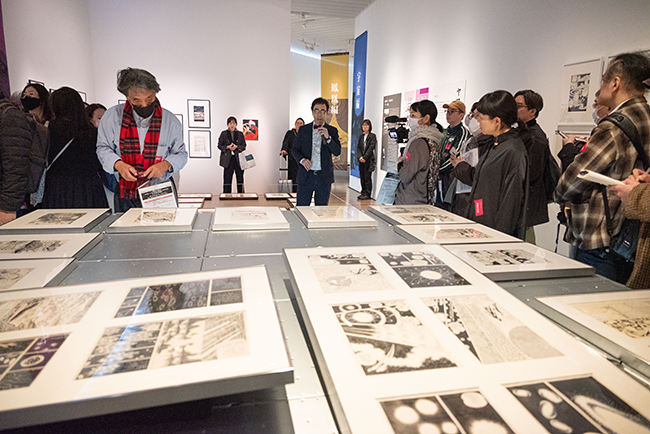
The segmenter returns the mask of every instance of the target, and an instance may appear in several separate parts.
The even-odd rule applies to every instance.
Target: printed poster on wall
[[[352,122],[350,148],[350,173],[351,177],[360,178],[359,168],[359,164],[356,153],[357,144],[359,139],[363,133],[362,128],[365,112],[365,94],[366,72],[367,50],[367,31],[356,38],[355,42],[353,80],[353,92],[352,96],[354,103],[354,109],[352,115]]]
[[[454,82],[431,87],[429,90],[429,98],[436,106],[438,114],[436,121],[445,128],[448,127],[444,110],[443,105],[452,101],[460,99],[466,106],[469,111],[473,102],[467,101],[465,96],[466,88],[466,80]]]
[[[389,129],[397,127],[395,123],[388,123],[384,120],[389,116],[399,116],[402,98],[401,93],[391,95],[384,96],[383,100],[382,123],[381,169],[388,172],[397,172],[397,161],[399,154],[399,147],[396,138],[390,137],[389,133]]]
[[[349,53],[344,54],[326,55],[321,55],[321,93],[322,97],[329,100],[330,104],[330,112],[327,118],[327,123],[337,128],[342,149],[339,157],[333,156],[334,170],[342,170],[347,172],[348,134],[348,75]]]
[[[243,130],[244,137],[246,141],[254,141],[259,140],[259,121],[254,119],[243,119],[242,132]]]

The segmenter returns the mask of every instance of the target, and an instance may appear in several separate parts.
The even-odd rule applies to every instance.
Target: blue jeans
[[[634,266],[633,262],[626,261],[623,257],[605,247],[588,250],[577,248],[575,259],[580,262],[594,267],[597,274],[615,281],[619,283],[625,284],[629,278],[632,272]]]
[[[310,170],[303,181],[298,183],[297,198],[297,206],[310,206],[312,195],[314,195],[315,206],[328,206],[331,189],[331,183],[323,179],[323,172],[321,171],[315,172]]]

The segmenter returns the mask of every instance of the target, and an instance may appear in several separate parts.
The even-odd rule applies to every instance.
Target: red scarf
[[[153,103],[155,106],[154,113],[144,140],[144,148],[142,154],[140,151],[140,145],[137,126],[133,114],[133,110],[130,103],[126,101],[122,118],[119,144],[122,161],[132,166],[140,173],[146,170],[155,163],[161,128],[162,118],[162,108],[157,98]],[[137,198],[137,188],[149,180],[145,177],[138,177],[137,181],[127,181],[120,176],[119,180],[121,197],[127,199],[133,199]]]

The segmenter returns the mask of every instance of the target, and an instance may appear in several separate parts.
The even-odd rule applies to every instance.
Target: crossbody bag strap
[[[49,164],[45,170],[47,172],[56,161],[74,140],[74,136],[72,139],[70,139],[67,143],[59,152],[54,158],[52,162]]]

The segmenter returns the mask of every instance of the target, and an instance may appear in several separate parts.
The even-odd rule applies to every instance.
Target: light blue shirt
[[[317,129],[312,128],[312,156],[311,160],[312,162],[311,171],[321,171],[321,148],[323,137]]]
[[[183,139],[182,125],[174,114],[163,108],[160,137],[156,156],[161,156],[163,160],[169,162],[172,166],[171,170],[166,172],[161,178],[152,178],[152,184],[160,183],[170,178],[173,172],[179,171],[187,164],[188,156]],[[108,109],[102,118],[98,129],[97,154],[104,170],[108,173],[112,173],[118,176],[114,166],[115,162],[121,159],[119,142],[124,104],[119,104]],[[148,118],[141,118],[134,110],[133,114],[138,131],[141,153],[144,148],[144,142],[153,114]]]

